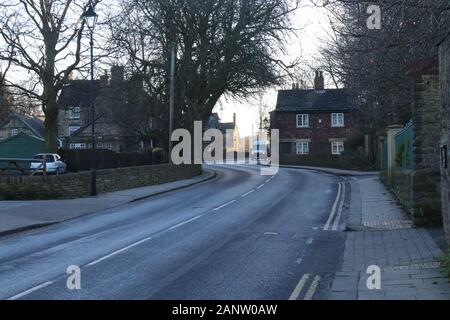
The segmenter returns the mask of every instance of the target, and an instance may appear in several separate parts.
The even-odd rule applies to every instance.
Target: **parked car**
[[[66,172],[66,168],[67,166],[61,159],[61,157],[57,154],[38,154],[33,157],[33,159],[41,160],[45,159],[46,161],[46,172],[48,173],[61,174]],[[42,164],[42,162],[32,162],[30,168],[30,169],[34,170],[43,171]]]

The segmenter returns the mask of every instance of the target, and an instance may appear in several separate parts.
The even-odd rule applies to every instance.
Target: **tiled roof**
[[[327,89],[322,91],[310,90],[297,90],[280,90],[278,93],[278,98],[276,107],[276,111],[288,112],[307,111],[334,111],[349,110],[350,106],[348,100],[347,91],[344,89]]]
[[[10,122],[13,118],[15,118],[22,122],[25,126],[29,128],[31,132],[33,132],[34,136],[38,138],[43,139],[45,130],[44,129],[44,123],[41,119],[20,114],[14,113],[12,113],[4,123],[0,124],[0,126],[4,126]]]
[[[68,85],[67,85],[62,89],[58,100],[58,104],[64,107],[81,106],[90,106],[90,80],[71,80]],[[99,80],[95,80],[94,98],[95,100],[99,92],[100,82]]]

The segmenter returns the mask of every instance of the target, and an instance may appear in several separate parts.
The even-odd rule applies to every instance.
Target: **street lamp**
[[[94,71],[93,48],[93,33],[98,17],[91,4],[83,15],[84,20],[86,23],[90,32],[90,44],[91,66],[91,78],[90,93],[91,115],[92,128],[91,135],[91,191],[91,196],[97,196],[96,179],[95,156],[95,114],[94,91]]]

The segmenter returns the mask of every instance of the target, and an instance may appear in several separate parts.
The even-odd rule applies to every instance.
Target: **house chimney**
[[[111,86],[120,86],[124,81],[124,67],[116,65],[115,65],[111,67]]]
[[[234,127],[236,127],[236,113],[233,114],[233,119]]]
[[[100,77],[100,86],[101,88],[105,88],[108,87],[109,78],[107,70],[104,70],[104,74],[101,76]]]
[[[316,71],[315,74],[314,84],[315,86],[315,90],[320,91],[325,90],[324,83],[323,71]]]

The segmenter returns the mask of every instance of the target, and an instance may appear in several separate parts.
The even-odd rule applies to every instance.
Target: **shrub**
[[[446,252],[440,259],[441,264],[444,269],[444,275],[449,278],[450,278],[450,250]]]

